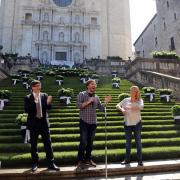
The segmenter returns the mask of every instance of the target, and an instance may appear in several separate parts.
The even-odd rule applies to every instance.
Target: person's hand
[[[50,104],[52,101],[52,96],[48,96],[47,100],[47,104]]]
[[[126,116],[127,112],[123,107],[121,110],[124,116],[125,114]]]
[[[126,106],[122,108],[125,110],[131,110],[133,108],[130,106]]]
[[[105,96],[104,99],[104,103],[107,104],[111,101],[112,97],[110,96]]]
[[[94,103],[96,101],[96,97],[90,97],[89,100],[89,104],[92,103]]]

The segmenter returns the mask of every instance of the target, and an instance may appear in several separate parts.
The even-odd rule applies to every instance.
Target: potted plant
[[[119,88],[120,83],[121,79],[117,77],[116,77],[112,79],[112,88]]]
[[[8,90],[0,90],[0,110],[3,110],[5,105],[8,103],[10,98],[12,94],[12,92]]]
[[[56,75],[56,81],[59,85],[63,84],[64,77],[61,75]]]
[[[26,113],[20,113],[22,114],[18,114],[18,116],[16,118],[15,122],[19,125],[21,130],[21,134],[23,138],[25,143],[27,143],[29,141],[30,137],[26,137],[27,129],[27,118],[28,114]]]
[[[172,113],[174,118],[175,124],[180,124],[180,105],[174,105],[171,109]]]
[[[13,85],[16,85],[16,83],[20,82],[20,75],[12,75],[11,77]]]
[[[71,103],[70,100],[74,94],[74,90],[70,88],[62,88],[58,90],[58,94],[57,92],[59,99],[60,97],[60,102],[61,102],[65,105],[67,105]]]
[[[166,102],[170,102],[172,96],[172,92],[174,92],[170,89],[158,89],[158,90],[160,94],[160,100]]]
[[[155,91],[156,91],[154,87],[143,87],[142,90],[144,91],[145,95],[145,100],[149,100],[147,101],[151,102],[155,100]]]
[[[120,102],[124,99],[131,96],[129,95],[131,94],[126,93],[122,93],[118,95],[118,98]]]

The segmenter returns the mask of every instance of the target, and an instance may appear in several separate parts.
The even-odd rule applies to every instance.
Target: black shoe
[[[138,164],[138,166],[143,166],[143,162],[141,161],[139,161]]]
[[[34,173],[38,168],[38,164],[33,164],[31,169]]]
[[[125,159],[125,160],[120,163],[123,165],[131,163],[130,162],[130,160],[129,159]]]
[[[50,170],[60,171],[60,168],[53,163],[49,165],[48,168]]]

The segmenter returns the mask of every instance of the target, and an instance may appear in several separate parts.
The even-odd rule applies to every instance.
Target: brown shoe
[[[96,167],[97,166],[96,163],[91,160],[86,160],[85,163],[85,165],[92,166],[92,167]]]
[[[131,163],[130,162],[130,160],[129,159],[125,159],[125,160],[120,163],[123,165]]]

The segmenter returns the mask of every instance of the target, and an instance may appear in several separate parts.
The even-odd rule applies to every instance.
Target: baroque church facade
[[[151,52],[156,51],[175,51],[180,57],[180,4],[180,0],[156,0],[156,6],[157,12],[154,16],[141,34],[135,42],[134,44],[136,53],[140,56],[143,57],[152,57]]]
[[[3,52],[11,53],[15,52],[19,54],[19,56],[25,56],[29,54],[34,58],[40,59],[43,64],[63,65],[67,65],[71,66],[75,64],[82,64],[84,59],[98,58],[105,59],[109,56],[118,56],[126,60],[132,54],[131,47],[131,34],[130,19],[129,0],[89,0],[91,1],[83,0],[1,0],[0,19],[0,42],[3,46]]]

